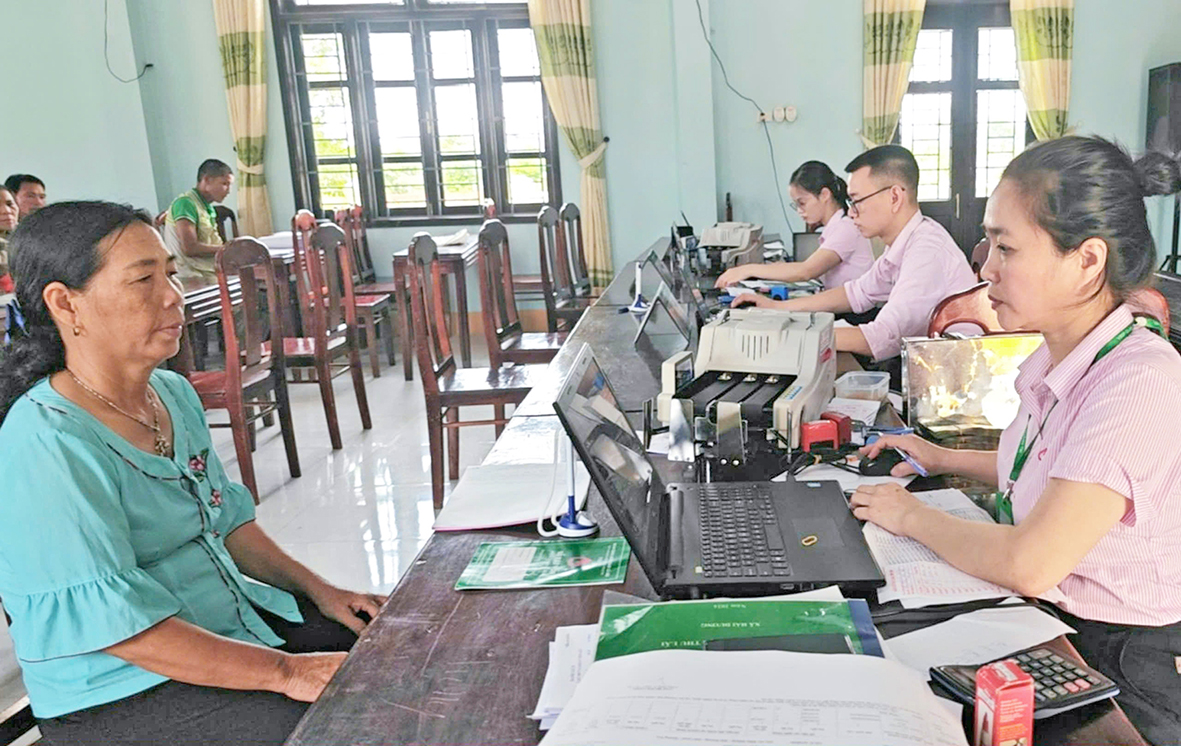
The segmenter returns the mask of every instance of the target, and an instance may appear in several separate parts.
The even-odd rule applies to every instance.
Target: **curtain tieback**
[[[603,155],[608,144],[608,140],[604,138],[595,149],[585,156],[579,159],[579,164],[581,168],[585,170],[595,164]]]
[[[239,171],[256,175],[260,175],[264,174],[264,164],[250,165],[245,164],[239,159],[237,163]]]

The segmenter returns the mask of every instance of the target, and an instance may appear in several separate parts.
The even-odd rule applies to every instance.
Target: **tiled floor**
[[[344,374],[334,381],[344,449],[332,452],[317,385],[290,385],[302,477],[290,478],[278,426],[260,429],[254,460],[261,500],[256,520],[286,551],[331,582],[349,589],[388,593],[430,535],[434,515],[431,501],[430,466],[423,393],[416,368],[414,381],[404,379],[400,366],[382,368],[381,378],[373,379],[365,361],[366,383],[373,428],[363,432],[350,377]],[[481,426],[461,429],[461,468],[480,463],[494,443],[494,428]],[[213,429],[213,443],[232,477],[239,473],[229,429]],[[462,409],[462,419],[483,419],[491,417],[491,407]],[[475,339],[474,365],[487,365],[486,353]],[[224,412],[209,412],[211,420],[226,422]]]

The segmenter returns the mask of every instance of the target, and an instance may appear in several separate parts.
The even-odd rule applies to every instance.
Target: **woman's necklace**
[[[154,450],[156,454],[163,457],[168,456],[170,447],[162,432],[159,422],[159,408],[154,398],[150,393],[147,397],[153,411],[153,421],[149,422],[141,417],[126,411],[82,381],[79,377],[67,368],[66,371],[76,383],[93,396],[109,406],[117,412],[133,420],[154,433]]]

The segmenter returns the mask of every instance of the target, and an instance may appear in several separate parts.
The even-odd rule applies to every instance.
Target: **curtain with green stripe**
[[[212,0],[223,68],[230,120],[237,156],[238,213],[239,223],[245,235],[260,236],[272,234],[273,226],[264,170],[267,103],[265,33],[267,20],[266,0]]]
[[[1070,94],[1073,36],[1073,20],[1074,0],[1010,0],[1011,21],[1015,34],[1018,59],[1019,85],[1024,97],[1031,125],[1038,141],[1064,136],[1068,130],[1068,107]]]
[[[925,0],[864,0],[864,33],[863,109],[862,140],[867,148],[890,143],[898,125],[902,101],[908,87],[908,80],[924,12]]]
[[[590,0],[528,0],[528,9],[541,67],[542,82],[552,113],[567,143],[579,161],[581,169],[580,198],[588,273],[594,288],[606,288],[613,276],[606,198],[605,159],[606,141],[600,128],[593,42],[591,33]]]

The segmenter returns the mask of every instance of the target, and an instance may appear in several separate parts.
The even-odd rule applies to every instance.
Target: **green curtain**
[[[606,196],[605,159],[606,142],[600,127],[590,13],[590,0],[529,0],[528,8],[541,68],[542,82],[552,113],[567,143],[579,161],[581,169],[580,194],[585,249],[590,281],[595,288],[606,288],[613,276]]]
[[[245,235],[258,236],[272,234],[273,227],[264,171],[267,102],[265,34],[267,19],[266,0],[212,0],[224,75],[230,122],[234,137],[237,156],[239,222]]]
[[[1018,59],[1019,85],[1024,97],[1032,129],[1039,141],[1060,137],[1068,132],[1068,108],[1070,93],[1073,35],[1073,20],[1074,0],[1010,0],[1011,21],[1015,34]]]
[[[902,100],[908,88],[908,80],[924,12],[925,0],[864,0],[864,47],[862,140],[867,148],[891,142],[898,124]]]

